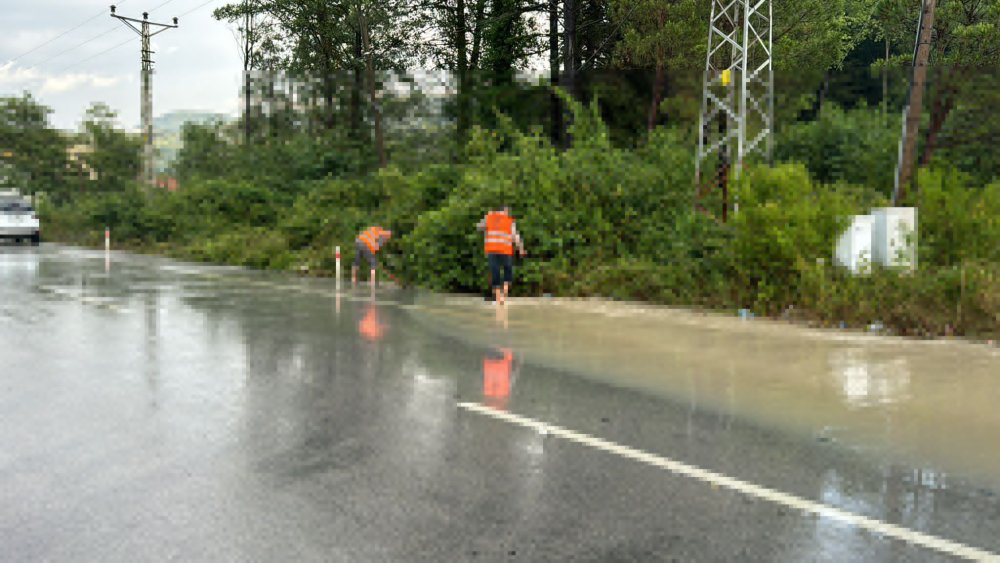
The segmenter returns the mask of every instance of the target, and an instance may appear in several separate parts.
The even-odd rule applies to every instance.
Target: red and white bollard
[[[336,286],[339,291],[341,280],[341,253],[340,246],[335,246],[335,264]]]
[[[105,233],[105,251],[108,252],[110,251],[110,229],[106,226]]]

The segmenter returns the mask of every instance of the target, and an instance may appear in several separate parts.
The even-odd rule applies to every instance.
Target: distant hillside
[[[181,132],[184,124],[190,122],[202,124],[218,120],[224,122],[231,122],[234,118],[225,114],[193,111],[173,111],[154,118],[153,124],[154,128],[154,145],[157,150],[157,155],[155,167],[158,172],[163,172],[171,165],[182,145]]]
[[[206,123],[216,120],[227,122],[234,118],[225,114],[218,113],[191,111],[173,111],[154,118],[153,123],[155,132],[160,133],[180,133],[184,123],[190,122],[201,123]]]

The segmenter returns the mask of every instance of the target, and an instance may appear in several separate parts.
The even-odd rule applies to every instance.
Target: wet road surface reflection
[[[995,465],[997,357],[986,349],[827,336],[785,327],[607,305],[516,301],[503,310],[470,298],[417,295],[385,288],[336,291],[332,282],[112,253],[106,269],[104,254],[44,244],[38,249],[0,248],[0,484],[0,537],[10,560],[533,560],[951,560],[948,554],[795,508],[458,408],[465,401],[540,421],[920,533],[996,553],[1000,550],[1000,465]]]

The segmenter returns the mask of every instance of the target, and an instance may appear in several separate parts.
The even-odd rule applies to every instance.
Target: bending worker
[[[516,244],[522,257],[527,256],[521,238],[517,232],[514,218],[510,216],[509,207],[501,206],[490,212],[478,223],[477,229],[485,232],[485,251],[487,255],[491,276],[491,285],[498,305],[504,305],[509,292],[513,276],[513,263],[514,245]]]
[[[356,284],[358,271],[362,258],[366,259],[370,267],[370,283],[374,286],[376,279],[376,269],[377,261],[376,257],[381,247],[392,237],[392,232],[379,226],[373,226],[358,235],[355,242],[355,256],[352,268],[352,284]]]

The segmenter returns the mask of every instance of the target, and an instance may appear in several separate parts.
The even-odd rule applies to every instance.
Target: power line
[[[121,28],[117,26],[114,26],[74,46],[64,50],[41,61],[31,66],[31,68],[36,68],[65,54],[71,51],[73,51],[93,41],[103,37]],[[176,0],[165,0],[164,2],[149,10],[151,12],[160,8]],[[75,29],[93,20],[102,15],[106,15],[106,11],[101,13],[87,20],[73,29]],[[120,44],[99,53],[99,55],[111,50],[116,47],[122,45]],[[98,55],[86,59],[80,63],[90,60]],[[50,42],[55,40],[54,37]]]
[[[113,50],[121,47],[129,43],[131,39],[118,43],[100,52],[68,65],[56,72],[60,73],[65,72],[94,59]],[[178,18],[185,16],[211,3],[220,0],[208,0],[181,14]],[[175,0],[167,0],[152,10],[154,10]],[[90,39],[92,40],[107,34],[112,30]],[[56,57],[52,57],[42,62],[44,63]],[[90,41],[88,39],[84,44]]]
[[[168,4],[174,1],[175,0],[165,0],[165,1],[153,8],[147,11],[151,13],[167,4]]]
[[[220,0],[206,0],[206,1],[191,9],[179,15],[178,18],[182,17],[191,13],[213,2],[216,2]]]
[[[130,39],[114,45],[100,52],[68,65],[56,72],[61,73],[76,67],[92,60],[115,49],[119,48],[129,43]],[[192,12],[215,0],[209,0],[182,14],[184,15]],[[175,0],[166,0],[149,11],[151,12],[164,6],[174,1]],[[99,38],[116,29],[122,29],[115,26],[113,29],[94,37],[91,40]],[[51,60],[56,57],[51,57],[42,63]],[[90,41],[89,40],[81,44],[82,45]]]
[[[124,41],[86,58],[66,66],[56,72],[61,73],[98,57],[110,51],[126,45],[132,41],[132,37],[130,37]]]
[[[36,68],[41,65],[43,65],[71,51],[73,51],[93,41],[120,29],[118,26],[114,26],[74,46],[64,50],[41,61],[33,65],[29,68]]]
[[[71,28],[66,30],[61,33],[26,51],[9,60],[8,62],[15,62],[21,58],[36,51],[44,46],[48,45],[75,30],[105,14],[103,10],[101,12],[93,16]],[[123,3],[128,0],[120,0],[119,3]]]

